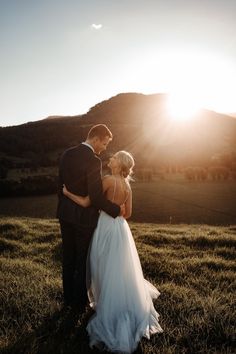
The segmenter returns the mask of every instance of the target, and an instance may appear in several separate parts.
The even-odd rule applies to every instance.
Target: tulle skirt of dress
[[[152,300],[158,297],[160,293],[153,285],[144,279],[139,257],[136,248],[130,229],[126,220],[122,217],[113,218],[102,211],[99,218],[97,227],[94,233],[89,252],[87,266],[87,283],[90,305],[96,312],[87,325],[87,329],[90,339],[90,347],[96,346],[99,347],[102,343],[106,350],[113,352],[131,353],[136,349],[141,337],[145,337],[149,339],[151,334],[164,332],[158,322],[159,315],[154,308]]]

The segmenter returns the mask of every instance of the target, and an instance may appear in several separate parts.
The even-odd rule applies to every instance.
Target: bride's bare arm
[[[91,205],[90,199],[89,196],[84,197],[76,195],[68,191],[65,185],[63,187],[63,194],[69,198],[73,201],[81,206],[86,208],[87,207]]]

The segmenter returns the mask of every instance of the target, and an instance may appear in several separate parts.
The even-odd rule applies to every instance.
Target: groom
[[[67,149],[61,156],[59,167],[59,198],[57,210],[57,216],[59,219],[62,238],[63,258],[62,271],[64,298],[64,306],[71,306],[76,310],[80,312],[84,311],[87,303],[86,274],[86,262],[88,249],[92,236],[97,224],[100,208],[114,218],[121,214],[121,207],[107,200],[103,194],[101,175],[101,161],[97,155],[106,149],[109,143],[112,139],[112,133],[104,124],[99,124],[92,127],[89,132],[86,141],[74,147]],[[84,208],[75,203],[64,195],[62,191],[64,184],[70,192],[81,196],[85,196],[89,195],[91,202],[91,207]]]

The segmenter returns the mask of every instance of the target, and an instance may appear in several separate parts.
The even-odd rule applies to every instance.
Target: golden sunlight
[[[142,90],[147,93],[158,92],[165,92],[170,94],[170,98],[168,104],[168,110],[173,119],[181,121],[191,119],[199,109],[204,108],[221,112],[229,112],[233,110],[235,106],[235,82],[232,78],[236,77],[236,72],[235,67],[231,61],[220,54],[211,52],[203,48],[167,48],[163,47],[161,51],[150,50],[141,56],[142,60],[142,65],[146,62],[146,70],[143,76],[143,86]]]
[[[177,94],[169,94],[167,102],[167,111],[172,119],[176,120],[177,121],[186,121],[191,119],[194,118],[195,114],[200,110],[200,105],[194,100],[192,95],[191,94],[183,93],[179,93]]]

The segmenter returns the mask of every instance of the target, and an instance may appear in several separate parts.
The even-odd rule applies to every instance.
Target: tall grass
[[[190,226],[182,225],[161,225],[130,222],[131,227],[140,257],[145,277],[155,285],[161,293],[155,304],[160,316],[160,323],[164,330],[164,334],[152,336],[150,341],[143,339],[136,353],[152,354],[163,353],[234,353],[235,331],[235,292],[236,288],[235,275],[235,248],[236,244],[235,227],[221,227],[194,225]],[[1,331],[0,344],[2,353],[34,354],[39,353],[51,354],[96,353],[98,352],[89,348],[87,335],[85,329],[89,314],[72,318],[62,310],[61,265],[61,242],[58,223],[55,219],[12,218],[6,217],[0,221],[0,243],[1,289],[0,294],[1,308],[0,327]]]

